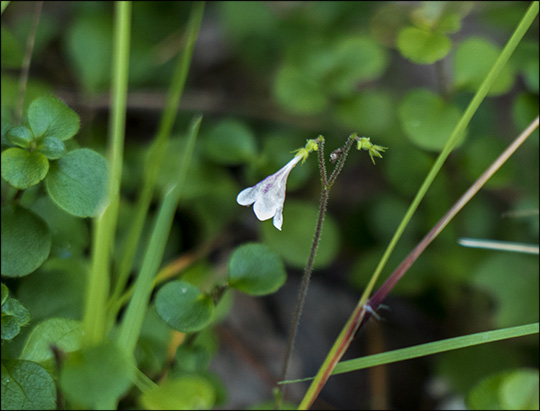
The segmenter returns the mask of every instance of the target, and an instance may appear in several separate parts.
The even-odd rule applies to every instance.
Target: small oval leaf
[[[26,148],[30,147],[31,142],[34,140],[34,136],[32,132],[28,127],[22,126],[17,126],[19,127],[14,127],[9,130],[6,134],[7,140],[12,144],[22,147]]]
[[[81,217],[92,217],[97,215],[100,211],[106,196],[108,173],[107,162],[103,156],[90,149],[78,149],[70,152],[58,160],[52,163],[49,173],[45,181],[46,187],[50,197],[58,206],[71,214]]]
[[[454,64],[454,79],[456,89],[462,89],[471,92],[475,92],[480,86],[496,61],[500,53],[499,47],[484,39],[479,37],[471,37],[458,46],[455,53]],[[500,95],[509,91],[514,82],[514,72],[510,65],[505,65],[488,92],[489,95]]]
[[[35,185],[45,178],[49,169],[49,162],[44,154],[37,152],[30,152],[20,148],[10,148],[1,153],[1,170],[2,178],[15,188],[22,190],[26,189]]]
[[[211,383],[204,378],[196,375],[187,375],[167,380],[162,384],[154,388],[143,393],[141,401],[145,408],[149,410],[203,410],[212,409],[215,401],[216,393]]]
[[[21,207],[4,206],[1,211],[2,224],[1,225],[1,234],[2,238],[1,247],[1,267],[2,275],[13,277],[17,277],[26,275],[34,271],[45,261],[49,254],[51,246],[51,233],[45,221],[31,211]]]
[[[165,285],[158,291],[155,302],[157,311],[160,317],[171,327],[177,330],[185,333],[199,331],[208,325],[214,316],[214,305],[211,298],[203,293],[195,286],[189,283],[182,281],[174,281]]]
[[[203,140],[203,147],[207,156],[212,160],[218,163],[228,165],[241,164],[253,159],[256,154],[256,146],[254,134],[243,122],[228,119],[223,121],[212,129],[206,139]]]
[[[62,140],[67,140],[71,138],[78,132],[80,125],[80,120],[78,115],[58,98],[51,96],[46,96],[35,99],[30,105],[28,111],[28,122],[33,132],[35,137],[56,137]]]
[[[52,410],[56,409],[56,387],[53,377],[40,365],[36,363],[28,361],[12,360],[3,360],[1,367],[2,409],[11,410]]]
[[[62,352],[67,353],[74,352],[80,348],[83,332],[81,322],[65,318],[49,318],[35,326],[30,333],[27,339],[19,359],[27,360],[39,363],[43,363],[53,359],[53,352],[51,349],[51,345],[58,347]]]
[[[55,160],[60,158],[66,154],[66,147],[63,141],[56,137],[45,137],[38,145],[37,149],[43,154],[50,160]]]
[[[424,149],[436,151],[442,150],[460,118],[461,114],[460,110],[455,105],[445,102],[441,97],[428,90],[417,89],[408,93],[400,104],[399,109],[399,116],[402,128],[409,139],[418,146]],[[464,133],[460,138],[459,144],[461,143],[464,136]]]
[[[402,55],[413,62],[419,64],[431,64],[445,57],[451,49],[451,40],[445,35],[429,30],[425,30],[414,27],[407,27],[400,32],[397,39],[397,46]]]
[[[285,64],[279,69],[274,86],[274,95],[282,107],[295,113],[302,114],[315,114],[319,113],[325,109],[329,102],[322,85],[316,79],[308,78],[302,70],[291,64]]]
[[[278,254],[265,245],[256,243],[252,243],[243,245],[237,248],[232,255],[229,262],[229,267],[228,282],[230,286],[250,295],[264,295],[272,293],[278,290],[284,283],[286,279],[286,272],[282,261]]]
[[[99,345],[85,348],[72,354],[65,362],[60,374],[60,383],[63,392],[69,400],[81,407],[91,409],[97,409],[118,400],[130,387],[135,369],[132,362],[116,344],[109,342]]]

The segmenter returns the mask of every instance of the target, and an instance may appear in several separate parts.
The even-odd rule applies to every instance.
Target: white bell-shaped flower
[[[297,164],[301,160],[306,157],[306,154],[301,153],[296,156],[280,170],[251,187],[245,189],[238,194],[237,199],[238,204],[245,206],[249,206],[254,203],[253,209],[256,216],[260,221],[264,221],[273,217],[273,225],[279,230],[281,230],[283,219],[283,209],[286,193],[286,185],[287,179],[291,171]]]

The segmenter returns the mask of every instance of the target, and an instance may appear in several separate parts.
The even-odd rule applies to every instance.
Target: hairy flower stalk
[[[273,223],[276,228],[281,230],[283,222],[283,209],[286,193],[286,182],[291,171],[301,160],[303,164],[312,151],[318,151],[322,186],[319,212],[316,229],[309,257],[304,273],[290,330],[287,348],[282,370],[281,380],[285,380],[293,350],[297,331],[313,267],[315,257],[321,235],[330,190],[337,177],[342,170],[349,152],[355,142],[357,142],[357,149],[367,151],[375,165],[374,156],[382,158],[381,152],[383,152],[388,148],[372,144],[369,137],[358,137],[355,132],[349,136],[343,147],[331,152],[330,161],[335,165],[330,177],[328,177],[324,160],[324,137],[320,135],[317,139],[307,140],[306,146],[294,151],[295,157],[291,160],[281,169],[255,185],[245,189],[238,194],[237,201],[240,205],[248,206],[252,204],[254,212],[258,219],[262,221],[267,220],[273,217]],[[286,385],[280,385],[276,395],[276,409],[278,409],[284,396]]]

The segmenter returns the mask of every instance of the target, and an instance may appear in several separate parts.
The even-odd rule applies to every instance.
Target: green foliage
[[[412,142],[422,148],[430,150],[439,151],[443,148],[452,131],[456,125],[461,115],[459,108],[452,104],[446,103],[442,98],[427,90],[414,90],[407,94],[401,103],[399,109],[399,117],[404,132]]]
[[[101,155],[90,149],[78,149],[70,152],[53,164],[45,182],[48,194],[53,202],[61,208],[73,215],[81,217],[89,217],[98,215],[104,206],[103,201],[107,192],[107,162]]]
[[[229,261],[228,282],[229,286],[250,295],[264,295],[272,293],[278,290],[284,283],[286,279],[286,272],[279,256],[264,244],[250,243],[237,248],[231,256]]]
[[[157,409],[196,410],[212,409],[215,399],[215,394],[213,386],[206,379],[199,376],[188,375],[180,377],[169,379],[159,386],[151,390],[144,393],[140,400],[145,409]]]
[[[1,285],[2,293],[2,308],[1,325],[2,334],[1,336],[2,342],[11,340],[17,336],[20,332],[22,327],[26,325],[30,322],[30,313],[17,299],[10,297],[8,288],[3,284]]]
[[[3,360],[1,365],[2,397],[2,408],[14,410],[16,409],[27,410],[35,409],[52,410],[56,409],[56,389],[54,379],[43,367],[36,363],[30,361],[16,360]]]
[[[53,369],[53,364],[54,354],[50,347],[53,346],[65,353],[70,353],[79,350],[81,346],[82,329],[79,321],[72,320],[65,318],[49,318],[35,326],[28,336],[25,344],[20,356],[20,359],[39,363],[49,369]]]
[[[37,184],[45,178],[49,170],[49,162],[44,154],[37,152],[31,152],[18,148],[11,148],[2,152],[1,160],[2,164],[2,177],[11,185],[15,188],[23,190],[33,186]]]
[[[503,409],[524,410],[535,409],[539,407],[539,375],[538,370],[526,369],[521,369],[517,370],[503,372],[486,378],[480,382],[472,389],[467,398],[467,404],[469,408],[473,410],[492,409]]]
[[[455,73],[455,78],[454,80],[456,89],[462,89],[471,92],[477,90],[498,56],[500,49],[485,39],[472,37],[464,41],[457,47],[454,61]],[[506,66],[500,74],[496,81],[489,91],[489,95],[500,95],[508,92],[513,84],[515,76],[511,66]]]
[[[29,148],[31,143],[34,139],[31,130],[27,127],[21,126],[19,127],[14,127],[8,130],[6,135],[7,141],[12,144],[20,146],[20,147]]]
[[[269,223],[264,223],[262,229],[262,236],[265,243],[274,250],[278,252],[288,264],[294,267],[303,268],[308,260],[311,246],[311,241],[314,235],[318,212],[315,205],[288,200],[284,208],[283,217],[284,222],[283,229],[280,233]],[[339,231],[331,216],[325,217],[325,224],[320,241],[319,249],[315,258],[314,265],[315,268],[322,268],[329,265],[333,260],[339,250]]]
[[[406,26],[400,30],[396,41],[398,49],[402,55],[417,64],[432,64],[442,59],[450,52],[452,44],[450,39],[446,34],[458,32],[461,27],[461,20],[468,12],[471,6],[465,2],[455,3],[447,2],[426,2],[408,12],[410,19],[414,24],[414,26]]]
[[[54,137],[63,141],[71,139],[78,131],[80,126],[79,116],[56,97],[47,96],[38,98],[32,102],[28,110],[28,123],[34,135],[35,139],[40,140],[46,137]]]
[[[1,248],[2,268],[2,274],[7,276],[14,277],[24,276],[32,272],[36,269],[46,260],[49,255],[51,244],[51,235],[50,230],[45,221],[31,211],[19,206],[7,206],[2,207],[1,211],[3,224],[1,230],[3,239]]]
[[[23,280],[18,291],[18,296],[21,301],[31,312],[34,321],[40,321],[52,317],[61,317],[77,319],[82,319],[82,310],[81,303],[84,299],[84,290],[86,286],[88,273],[88,262],[75,258],[65,258],[65,253],[60,253],[63,258],[51,258],[34,273]]]
[[[204,151],[209,158],[219,164],[231,165],[245,163],[254,159],[256,155],[256,147],[255,138],[252,131],[243,123],[235,120],[225,120],[214,127],[210,132],[207,138],[202,141]]]
[[[346,36],[331,42],[321,41],[312,41],[309,48],[299,44],[293,44],[290,48],[289,58],[283,64],[277,74],[274,91],[276,98],[281,105],[300,114],[314,114],[323,111],[330,103],[332,99],[344,99],[355,95],[354,90],[358,84],[378,78],[384,71],[388,63],[387,53],[378,44],[368,37],[362,36]]]
[[[173,281],[162,287],[157,294],[155,303],[157,312],[162,319],[172,328],[182,332],[193,332],[198,331],[206,327],[213,318],[215,309],[212,301],[210,297],[204,294],[195,286],[189,283],[182,281]]]
[[[287,272],[305,269],[317,222],[317,208],[321,185],[316,152],[293,169],[288,180],[281,233],[269,221],[261,222],[234,201],[239,192],[281,169],[307,140],[325,134],[325,166],[331,171],[329,156],[353,131],[388,149],[374,167],[367,154],[351,150],[343,170],[333,186],[314,264],[313,281],[322,281],[324,294],[338,290],[354,300],[365,289],[389,241],[447,141],[523,17],[527,3],[420,2],[231,2],[164,2],[76,2],[42,10],[34,39],[34,15],[21,3],[11,2],[2,17],[1,53],[2,223],[2,288],[2,409],[102,408],[193,409],[253,407],[263,403],[249,377],[238,392],[225,393],[238,382],[224,370],[222,341],[241,341],[249,355],[234,359],[234,377],[245,378],[254,343],[259,366],[274,369],[281,356],[259,342],[264,328],[272,343],[276,327],[259,312],[284,314],[281,297],[297,290],[283,289],[248,316],[259,328],[243,323],[245,304],[263,304],[255,299],[286,287]],[[413,334],[430,340],[538,320],[538,261],[530,256],[461,248],[456,241],[463,236],[538,244],[538,130],[453,221],[392,291],[400,300],[378,314],[386,322],[400,322],[402,311],[418,326]],[[538,21],[534,22],[471,119],[387,262],[394,269],[449,207],[538,113]],[[538,408],[537,339],[528,338],[448,352],[424,370],[430,379],[444,378],[451,392],[467,398],[469,408]],[[365,408],[364,397],[328,390],[326,400],[336,408]],[[323,306],[324,314],[313,312],[323,330],[342,322]],[[406,332],[391,336],[395,347],[411,345]],[[199,110],[205,119],[195,145],[200,119],[187,122]],[[23,80],[23,61],[30,61],[29,79]],[[197,37],[205,7],[204,36]],[[306,315],[301,326],[315,333]],[[397,391],[389,401],[408,397]],[[117,11],[132,7],[132,17]],[[297,343],[294,356],[306,348]],[[429,351],[421,346],[418,357]]]
[[[70,61],[79,74],[78,80],[87,92],[94,93],[105,88],[110,77],[110,72],[112,49],[112,45],[110,40],[112,36],[112,30],[110,19],[104,19],[102,14],[98,12],[86,14],[80,14],[78,19],[71,27],[69,35],[66,36],[66,47]]]
[[[22,62],[23,55],[22,48],[13,35],[5,26],[1,26],[1,45],[2,63],[2,67],[10,68],[19,68]]]
[[[537,270],[537,257],[511,253],[492,255],[481,263],[474,274],[472,284],[488,293],[490,297],[498,302],[494,317],[495,322],[498,327],[503,327],[515,324],[538,321],[539,302],[537,296],[539,281]],[[519,274],[510,280],[508,273],[512,272],[512,267],[520,267]]]
[[[71,354],[65,362],[60,375],[60,385],[67,399],[82,407],[91,408],[99,408],[119,399],[129,389],[135,370],[132,363],[121,349],[113,343],[108,342],[97,346],[82,349]]]
[[[418,64],[431,64],[445,57],[451,49],[451,43],[448,37],[442,34],[421,29],[414,27],[408,27],[400,32],[397,42],[398,47],[403,56]]]

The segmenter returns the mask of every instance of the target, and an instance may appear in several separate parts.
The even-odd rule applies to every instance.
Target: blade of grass
[[[123,153],[125,130],[126,101],[129,66],[130,33],[131,13],[131,2],[115,2],[115,24],[112,72],[111,116],[110,131],[111,137],[108,148],[108,158],[110,168],[108,194],[102,214],[94,219],[94,232],[92,246],[92,264],[87,291],[83,320],[85,342],[89,344],[99,343],[104,337],[106,333],[106,304],[109,293],[109,273],[110,257],[116,229],[119,198],[119,189],[122,171]]]
[[[539,118],[537,117],[527,128],[491,165],[451,208],[394,271],[369,301],[369,303],[358,304],[334,344],[321,367],[324,371],[320,381],[326,381],[329,377],[353,339],[357,331],[367,320],[371,314],[370,309],[376,309],[382,301],[400,279],[426,248],[437,236],[463,207],[515,151],[538,126]],[[322,389],[322,385],[317,389]]]
[[[186,176],[201,122],[203,116],[197,116],[192,122],[186,147],[177,181],[167,192],[164,197],[146,250],[140,272],[135,282],[134,292],[121,323],[117,341],[118,345],[132,357],[138,339],[153,287],[153,281],[161,263],[168,237],[183,185]]]
[[[429,232],[394,271],[369,301],[372,308],[376,309],[386,296],[426,248],[442,231],[457,214],[478,192],[489,180],[495,173],[513,154],[527,139],[539,125],[539,116],[504,150],[504,151],[455,203],[449,210],[434,226]]]
[[[530,26],[538,14],[538,1],[532,3],[486,77],[473,97],[467,108],[454,129],[442,151],[424,181],[392,238],[375,271],[357,305],[330,350],[315,379],[308,389],[298,409],[308,409],[324,386],[332,371],[343,355],[351,342],[366,313],[366,304],[368,297],[372,291],[377,280],[404,230],[439,171],[473,116],[489,90]]]
[[[525,325],[505,328],[503,329],[477,333],[409,347],[340,362],[331,374],[335,375],[355,371],[375,366],[393,363],[426,356],[479,345],[487,343],[515,338],[539,333],[540,329],[539,322]],[[302,379],[282,381],[280,384],[285,384],[308,381],[314,379],[314,376]]]
[[[112,325],[121,306],[120,299],[127,282],[151,200],[158,174],[170,137],[187,77],[195,43],[197,39],[204,10],[204,2],[194,2],[189,19],[185,47],[182,54],[178,59],[159,129],[153,144],[149,150],[147,165],[144,175],[143,185],[139,196],[134,217],[127,236],[128,240],[124,249],[119,267],[119,272],[110,301],[111,307],[108,324]]]
[[[532,254],[540,254],[540,249],[538,245],[521,243],[510,242],[494,240],[465,238],[460,238],[458,241],[459,244],[466,247],[494,250],[523,253]]]

